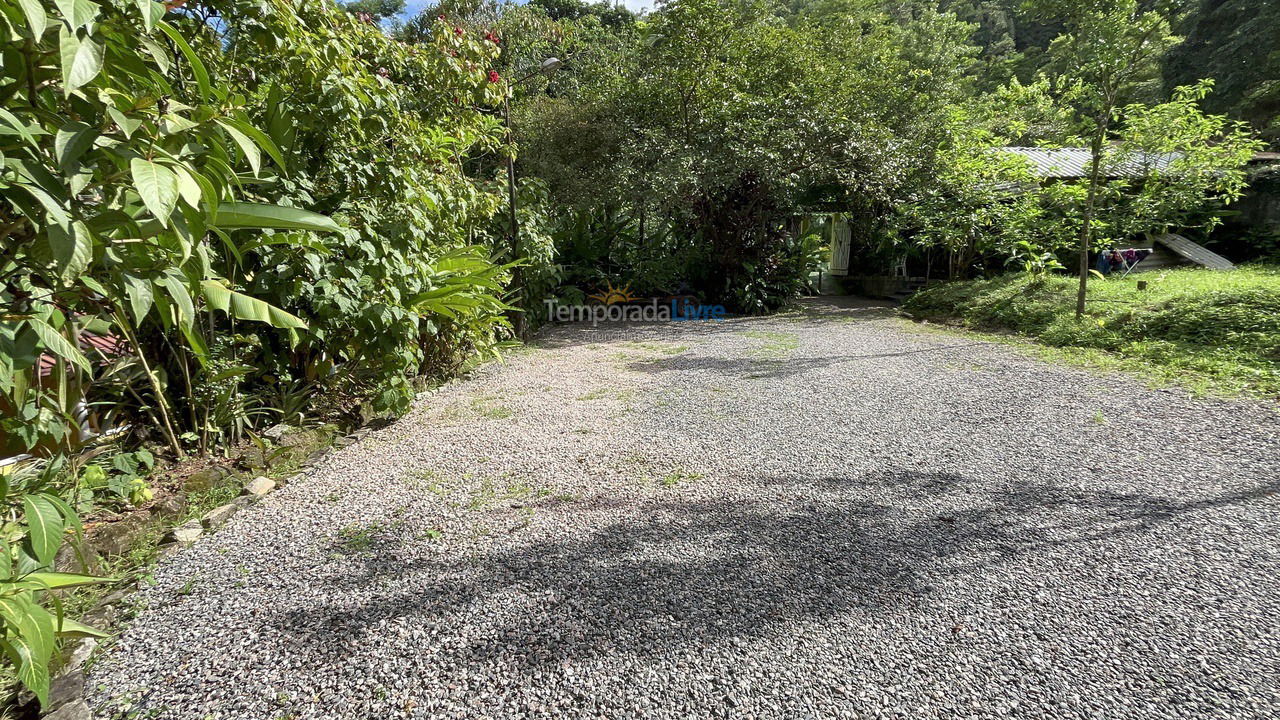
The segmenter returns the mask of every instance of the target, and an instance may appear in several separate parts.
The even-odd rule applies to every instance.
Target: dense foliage
[[[1280,3],[1248,0],[1199,0],[1175,25],[1175,29],[1185,40],[1169,50],[1163,62],[1163,74],[1168,88],[1192,84],[1205,77],[1215,80],[1215,93],[1205,101],[1206,110],[1249,122],[1275,147],[1280,147],[1280,34],[1276,30],[1280,25]]]
[[[641,293],[690,291],[745,313],[775,310],[805,288],[813,263],[812,243],[795,231],[803,214],[855,205],[868,219],[899,202],[931,173],[932,149],[943,142],[948,107],[963,95],[971,47],[964,41],[969,29],[951,16],[928,10],[904,19],[872,4],[785,9],[763,2],[692,0],[671,4],[641,22],[609,28],[593,17],[557,21],[544,52],[573,58],[569,68],[533,94],[517,95],[516,132],[521,151],[520,171],[547,179],[563,242],[558,247],[568,283],[588,291],[605,283],[628,284]],[[586,243],[577,228],[596,228]]]
[[[773,310],[804,289],[812,266],[797,230],[807,217],[836,211],[854,227],[855,255],[875,274],[914,256],[961,276],[1018,266],[1039,271],[1079,264],[1098,245],[1171,224],[1210,227],[1213,211],[1240,194],[1249,132],[1203,110],[1211,84],[1189,82],[1184,90],[1164,86],[1161,70],[1177,40],[1170,27],[1189,21],[1180,6],[1124,0],[1087,4],[1060,2],[769,3],[763,0],[681,0],[640,18],[606,16],[603,7],[559,0],[523,6],[466,5],[459,12],[511,39],[501,61],[518,76],[549,55],[568,59],[567,68],[551,79],[536,77],[514,89],[513,126],[520,152],[517,175],[546,181],[543,235],[554,240],[561,295],[574,299],[609,284],[628,285],[641,294],[692,292],[748,313]],[[1095,147],[1099,175],[1018,195],[1008,190],[1037,184],[1025,166],[991,151],[1000,144]],[[1186,153],[1180,167],[1151,183],[1111,172],[1151,153]]]
[[[46,458],[40,465],[5,474],[0,494],[8,512],[0,570],[1,643],[24,684],[43,696],[54,633],[77,628],[39,605],[44,587],[83,581],[46,573],[67,529],[75,532],[85,491],[139,503],[149,499],[136,462],[84,466],[69,451],[88,430],[129,423],[143,439],[152,428],[174,457],[237,439],[254,427],[312,412],[347,414],[368,397],[377,411],[404,408],[414,374],[447,372],[475,353],[494,349],[506,323],[501,295],[508,269],[471,241],[498,205],[490,183],[467,174],[467,157],[499,148],[503,136],[491,110],[504,90],[490,71],[496,44],[439,20],[422,47],[395,43],[376,27],[323,1],[183,4],[24,0],[4,3],[0,129],[0,306],[0,450]]]

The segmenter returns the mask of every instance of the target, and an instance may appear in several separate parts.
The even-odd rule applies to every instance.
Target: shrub
[[[4,75],[0,82],[0,370],[0,452],[47,457],[33,482],[0,482],[0,502],[10,518],[0,568],[0,642],[22,682],[43,698],[55,634],[76,626],[45,608],[47,587],[90,581],[47,573],[65,533],[79,531],[73,452],[84,407],[116,406],[136,428],[156,428],[176,457],[284,416],[296,419],[313,396],[340,413],[369,397],[380,411],[406,407],[414,374],[447,372],[475,353],[492,352],[505,330],[503,291],[510,267],[491,261],[489,248],[473,246],[474,230],[498,208],[498,194],[463,170],[467,154],[498,148],[502,134],[492,110],[506,90],[490,73],[496,43],[438,21],[427,44],[405,46],[325,0],[167,4],[145,0],[25,1],[0,5]],[[112,503],[146,501],[136,462],[90,472],[88,488]]]

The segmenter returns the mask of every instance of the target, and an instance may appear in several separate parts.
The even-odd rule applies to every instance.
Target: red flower
[[[497,83],[501,80],[499,73],[495,70],[490,69],[488,72],[488,79],[490,83]]]
[[[443,21],[447,20],[444,14],[440,14],[439,16],[438,14],[438,20]]]
[[[455,26],[454,31],[456,36],[461,36],[465,33],[461,27]]]
[[[489,41],[496,45],[499,44],[499,38],[490,31],[485,33],[484,38]]]

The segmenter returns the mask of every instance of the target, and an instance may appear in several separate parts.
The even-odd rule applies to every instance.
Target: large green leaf
[[[35,572],[22,577],[23,581],[29,581],[49,589],[68,588],[109,582],[113,579],[81,574],[57,572]]]
[[[178,178],[178,186],[180,195],[184,201],[193,208],[197,209],[201,208],[200,202],[203,194],[203,190],[200,183],[196,179],[192,172],[180,164],[176,164],[172,167]]]
[[[49,352],[77,365],[87,373],[91,372],[91,367],[88,360],[78,347],[74,345],[59,333],[56,329],[40,318],[34,317],[25,320],[35,333],[41,345]]]
[[[287,169],[283,156],[273,140],[259,129],[243,121],[233,118],[226,118],[218,122],[225,127],[233,128],[253,141],[272,158],[283,173]]]
[[[149,312],[154,303],[154,289],[150,280],[131,274],[126,274],[122,277],[125,284],[126,297],[135,322],[140,325],[143,319]]]
[[[210,222],[214,226],[228,230],[249,228],[309,230],[319,232],[338,232],[342,228],[328,216],[297,208],[266,204],[235,202],[224,202],[218,206],[216,217]]]
[[[102,69],[103,59],[103,46],[92,38],[78,38],[74,31],[68,31],[64,26],[60,38],[60,54],[64,93],[69,95],[75,90],[93,80]]]
[[[55,4],[62,16],[70,25],[71,29],[75,30],[92,22],[97,16],[99,12],[99,6],[90,0],[55,0]]]
[[[135,0],[144,22],[144,28],[149,33],[153,30],[156,24],[161,21],[166,11],[165,5],[159,2],[152,0]]]
[[[35,146],[38,142],[36,135],[48,134],[43,131],[38,123],[26,123],[7,109],[0,107],[0,134],[16,134],[29,144]]]
[[[253,171],[255,177],[259,174],[261,165],[261,153],[257,143],[238,128],[225,120],[217,120],[218,124],[226,131],[241,150]]]
[[[54,648],[54,617],[36,603],[30,590],[0,596],[0,617],[9,631],[2,647],[13,663],[20,681],[38,697],[42,703],[46,703],[49,683],[48,664]]]
[[[59,129],[55,137],[55,152],[60,169],[65,173],[71,174],[77,167],[79,159],[92,145],[97,136],[97,132],[95,128],[81,121],[70,121]]]
[[[205,299],[213,309],[223,311],[239,319],[266,323],[278,328],[306,329],[307,325],[303,320],[287,312],[258,299],[230,290],[216,280],[205,280],[202,284]]]
[[[70,619],[63,617],[61,620],[61,625],[56,629],[56,633],[63,636],[102,638],[108,637],[108,633]]]
[[[179,191],[177,175],[167,167],[141,158],[135,158],[129,163],[134,186],[148,209],[162,226],[166,226],[177,202]]]
[[[92,259],[93,253],[93,241],[89,231],[83,223],[76,221],[68,228],[61,225],[50,225],[48,231],[48,240],[57,271],[64,282],[71,283],[81,275]]]
[[[18,182],[14,182],[13,186],[28,192],[43,206],[51,222],[63,225],[68,224],[72,218],[62,202],[37,184]],[[13,199],[16,203],[18,199]]]
[[[27,495],[22,498],[28,527],[28,539],[34,556],[41,564],[48,565],[52,562],[62,542],[65,526],[63,517],[54,504],[42,495]]]
[[[171,271],[162,276],[158,282],[166,291],[177,309],[179,325],[189,329],[194,320],[194,304],[186,285],[185,279],[176,271]]]
[[[48,25],[48,19],[41,2],[38,0],[18,0],[19,3],[27,20],[28,27],[31,31],[34,38],[39,39],[43,34]]]

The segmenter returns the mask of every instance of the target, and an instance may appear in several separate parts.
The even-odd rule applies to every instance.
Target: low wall
[[[908,290],[908,285],[906,279],[901,277],[878,275],[866,275],[864,276],[850,276],[843,278],[845,286],[850,293],[870,297],[890,297],[898,292]]]

